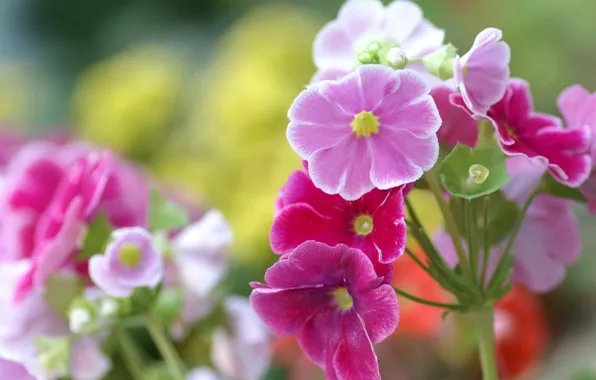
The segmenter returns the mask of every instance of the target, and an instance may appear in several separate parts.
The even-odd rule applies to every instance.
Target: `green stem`
[[[501,274],[505,268],[504,267],[505,263],[507,263],[507,258],[512,247],[516,239],[520,229],[522,223],[531,203],[538,193],[537,189],[530,195],[524,204],[515,222],[514,226],[507,242],[507,244],[500,258],[490,282],[489,281],[488,291],[490,292],[494,287],[499,285],[498,283],[501,279]]]
[[[424,299],[417,297],[395,287],[394,286],[394,291],[399,295],[416,302],[426,305],[441,308],[447,309],[453,311],[462,311],[463,309],[462,305],[450,304],[440,303]]]
[[[490,253],[489,228],[488,229],[489,209],[489,197],[485,197],[483,205],[483,217],[484,239],[484,246],[483,255],[482,270],[481,279],[480,283],[482,288],[485,286],[488,266],[488,261]]]
[[[152,314],[147,315],[147,328],[155,344],[160,352],[173,380],[186,380],[185,370],[176,350],[166,335],[157,318]]]
[[[119,348],[120,350],[127,369],[130,375],[132,380],[144,380],[144,363],[137,346],[132,339],[124,327],[118,331]]]
[[[471,274],[462,240],[458,232],[457,225],[442,192],[441,186],[435,174],[431,171],[424,174],[424,176],[437,202],[443,216],[446,230],[451,237],[456,253],[458,257],[461,270],[467,278],[471,278]]]
[[[478,284],[478,254],[476,241],[477,235],[477,223],[475,210],[473,201],[469,200],[465,200],[464,206],[466,213],[465,217],[466,219],[467,239],[468,243],[468,251],[470,262],[470,269],[472,276],[472,280],[474,284]]]
[[[490,309],[483,311],[472,316],[476,328],[479,345],[479,351],[483,377],[483,380],[499,380],[498,375],[495,357],[494,328],[494,311],[491,307]]]

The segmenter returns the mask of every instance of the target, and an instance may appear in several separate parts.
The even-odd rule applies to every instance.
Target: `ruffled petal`
[[[368,31],[372,31],[380,29],[384,18],[385,10],[381,1],[377,0],[348,0],[341,8],[338,14],[337,22],[341,24],[352,41]]]
[[[386,32],[394,38],[400,46],[409,38],[423,21],[423,13],[419,6],[409,1],[397,0],[388,5],[385,11],[385,24],[384,28]]]
[[[354,379],[381,380],[377,358],[372,345],[371,341],[364,328],[362,322],[355,313],[350,313],[343,316],[343,339],[340,340],[333,356],[333,368],[338,379]],[[326,373],[332,372],[327,368]]]
[[[323,27],[316,37],[313,46],[313,57],[316,67],[320,69],[336,69],[351,70],[353,66],[357,63],[356,54],[353,50],[352,42],[349,35],[343,25],[337,21],[332,21]]]

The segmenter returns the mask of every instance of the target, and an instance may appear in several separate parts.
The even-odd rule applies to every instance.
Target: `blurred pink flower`
[[[564,90],[558,98],[558,107],[565,120],[568,128],[573,129],[581,129],[589,126],[592,133],[592,140],[590,150],[590,155],[592,162],[592,170],[587,180],[580,185],[580,190],[588,201],[588,208],[592,213],[596,213],[596,169],[593,167],[596,162],[596,144],[593,140],[596,135],[596,93],[591,94],[585,89],[579,85],[574,85]]]
[[[104,254],[94,255],[89,261],[89,275],[93,282],[108,295],[121,298],[130,296],[136,287],[148,287],[153,288],[157,286],[163,277],[163,259],[162,254],[157,248],[150,233],[141,227],[128,227],[113,231],[111,241]]]
[[[566,129],[562,127],[559,119],[550,115],[534,112],[529,86],[525,81],[514,79],[509,82],[506,92],[502,100],[490,108],[488,115],[495,128],[500,146],[507,155],[524,155],[530,158],[539,158],[548,164],[548,168],[552,175],[560,182],[569,186],[576,187],[586,180],[591,170],[591,161],[588,154],[591,141],[591,132],[589,126],[584,126],[574,129]]]
[[[386,282],[390,283],[392,276],[392,266],[388,264],[394,261],[402,254],[405,247],[406,228],[404,219],[405,215],[402,188],[386,190],[375,189],[354,201],[346,201],[338,195],[329,195],[314,186],[306,171],[298,170],[291,174],[281,195],[283,206],[274,220],[270,235],[272,248],[275,253],[282,254],[289,252],[304,242],[310,240],[321,242],[331,246],[342,243],[361,250],[370,258],[378,275],[384,277]]]
[[[441,47],[444,39],[444,31],[437,28],[425,19],[421,9],[413,2],[402,0],[394,1],[385,8],[380,0],[348,0],[339,11],[338,18],[324,26],[315,39],[313,57],[318,71],[312,79],[312,83],[323,80],[338,79],[352,71],[359,64],[358,57],[370,44],[376,43],[385,51],[392,47],[400,47],[409,59],[419,58]],[[423,65],[413,64],[409,68],[425,72]]]
[[[308,162],[308,171],[316,187],[329,194],[338,194],[346,200],[356,200],[374,188],[385,190],[413,182],[434,165],[438,156],[438,142],[436,134],[441,122],[437,109],[426,84],[418,74],[410,70],[396,70],[380,65],[365,65],[338,81],[327,81],[312,85],[298,96],[290,108],[287,135],[290,144],[300,157]]]
[[[87,227],[100,212],[104,212],[112,225],[119,227],[134,225],[145,225],[148,203],[148,191],[146,179],[126,164],[116,160],[106,153],[98,154],[86,147],[75,143],[60,145],[47,142],[33,142],[22,148],[7,166],[4,190],[0,198],[0,261],[13,260],[23,258],[32,258],[32,269],[22,278],[16,297],[20,298],[44,281],[55,272],[65,267],[86,272],[86,266],[75,263],[76,254],[82,243]]]
[[[494,28],[489,28],[484,30],[477,36],[471,49],[464,56],[455,58],[454,74],[455,82],[460,90],[466,105],[474,114],[485,115],[489,108],[503,97],[510,73],[509,67],[510,55],[510,47],[504,42],[500,41],[502,37],[502,32]]]
[[[250,297],[253,308],[269,328],[281,335],[296,335],[301,347],[313,362],[324,368],[328,379],[380,379],[379,368],[372,344],[385,340],[395,329],[398,322],[398,308],[396,294],[390,285],[386,284],[377,276],[369,259],[361,251],[340,244],[333,248],[321,243],[310,241],[304,243],[267,270],[265,277],[267,284],[252,283],[254,289]]]

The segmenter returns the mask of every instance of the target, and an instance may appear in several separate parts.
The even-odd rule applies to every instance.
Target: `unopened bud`
[[[379,52],[377,51],[381,50],[382,46],[379,42],[375,41],[372,42],[368,44],[367,49],[369,52]]]
[[[470,166],[469,171],[468,183],[476,185],[479,185],[484,183],[490,174],[490,170],[484,166],[479,164],[474,164]]]
[[[362,64],[369,64],[374,63],[375,60],[372,54],[367,52],[363,52],[358,55],[358,61]]]
[[[455,59],[457,51],[453,45],[449,44],[442,48],[422,58],[422,61],[429,72],[435,76],[442,80],[447,80],[453,77]]]
[[[402,69],[406,67],[408,63],[407,57],[405,53],[401,48],[397,47],[393,47],[388,51],[386,55],[386,59],[389,65],[395,69]]]
[[[74,308],[69,314],[69,327],[70,331],[76,334],[80,334],[84,332],[89,326],[92,320],[91,314],[88,310],[81,308]]]
[[[115,300],[110,298],[106,298],[101,301],[100,308],[100,314],[104,317],[114,317],[118,315],[120,310],[120,306],[119,302]]]

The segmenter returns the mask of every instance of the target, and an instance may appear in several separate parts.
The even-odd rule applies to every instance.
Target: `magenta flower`
[[[254,309],[269,328],[281,335],[296,335],[300,345],[310,359],[325,370],[327,379],[380,379],[379,368],[372,344],[385,340],[395,329],[398,322],[398,312],[397,297],[390,285],[382,283],[382,279],[377,276],[369,259],[361,251],[342,245],[331,247],[321,243],[310,241],[304,243],[270,268],[265,275],[266,285],[254,283],[250,300]]]
[[[331,79],[337,79],[351,72],[359,63],[359,56],[370,52],[374,55],[380,52],[385,54],[391,47],[400,47],[408,59],[419,58],[441,47],[444,39],[444,31],[437,28],[425,19],[420,8],[411,1],[396,0],[385,8],[380,0],[348,0],[339,11],[338,18],[324,26],[315,39],[313,57],[318,70],[311,83]],[[418,71],[425,72],[424,67],[417,62],[407,67]]]
[[[100,211],[104,211],[110,222],[116,227],[145,224],[148,201],[148,192],[146,180],[129,166],[114,159],[108,153],[96,154],[83,145],[73,144],[57,145],[47,142],[35,142],[27,145],[11,160],[6,169],[6,182],[4,191],[0,197],[0,215],[2,222],[0,233],[0,261],[13,260],[23,258],[32,258],[32,268],[23,277],[15,297],[19,299],[36,287],[44,283],[47,278],[60,269],[77,270],[86,275],[86,263],[75,263],[75,258],[88,225]]]
[[[94,255],[89,261],[89,274],[93,282],[109,296],[124,298],[130,296],[136,287],[148,287],[153,288],[158,285],[163,276],[163,262],[161,252],[155,247],[151,234],[144,229],[139,227],[117,229],[112,234],[113,241],[108,246],[104,255]]]
[[[291,174],[281,193],[282,204],[271,230],[271,245],[274,252],[280,254],[288,253],[306,241],[313,240],[332,246],[342,243],[361,250],[370,258],[378,275],[384,277],[389,284],[392,277],[392,268],[390,264],[402,254],[405,247],[406,233],[404,205],[402,189],[380,190],[375,189],[355,201],[346,201],[338,195],[328,195],[314,186],[306,171],[298,170]]]
[[[436,134],[441,122],[438,112],[427,86],[418,74],[410,70],[396,70],[380,65],[365,65],[338,81],[325,81],[311,86],[299,95],[290,108],[287,135],[290,144],[300,157],[308,162],[309,172],[315,186],[329,194],[338,194],[348,200],[356,200],[374,188],[385,190],[415,181],[434,165],[438,156],[438,142]]]
[[[494,28],[489,28],[484,30],[477,36],[471,49],[464,56],[455,58],[454,75],[455,81],[460,90],[466,105],[474,114],[485,115],[489,108],[503,97],[510,74],[509,66],[510,56],[510,47],[504,42],[500,41],[502,37],[502,32]]]
[[[528,84],[524,81],[516,79],[510,81],[503,99],[489,109],[488,116],[496,130],[498,141],[503,151],[509,155],[517,155],[522,154],[530,158],[539,157],[545,161],[551,174],[560,182],[573,187],[579,186],[590,174],[591,162],[588,153],[591,140],[590,128],[586,126],[574,129],[564,129],[561,125],[559,119],[552,116],[533,111],[533,106]]]
[[[596,136],[596,94],[591,94],[581,86],[577,85],[568,88],[559,96],[558,105],[560,111],[564,118],[569,129],[581,129],[589,126],[593,137]],[[596,161],[596,144],[592,141],[590,151],[590,155],[592,163],[592,170],[587,180],[581,184],[580,189],[581,193],[588,199],[588,208],[592,213],[596,213],[596,171],[593,166]]]
[[[458,96],[456,91],[446,86],[437,86],[432,89],[430,93],[435,102],[442,120],[442,124],[437,134],[440,142],[452,147],[460,143],[472,147],[476,145],[478,137],[478,123],[470,114],[467,110],[453,103],[451,99]]]

